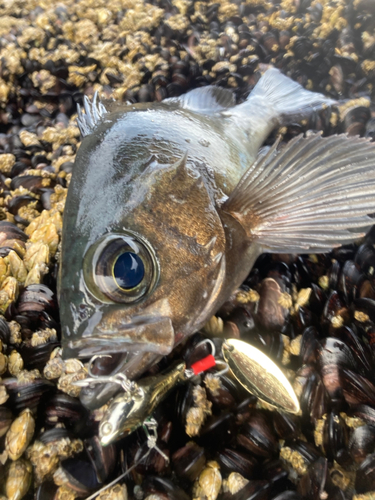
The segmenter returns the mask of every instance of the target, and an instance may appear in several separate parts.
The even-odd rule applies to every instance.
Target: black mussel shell
[[[18,313],[28,316],[32,316],[37,315],[43,312],[52,313],[57,309],[57,304],[55,295],[48,287],[42,284],[28,285],[21,293],[17,305]]]
[[[22,176],[18,176],[13,178],[11,184],[10,189],[15,190],[22,187],[33,193],[41,194],[46,188],[45,178],[41,176],[29,175],[24,175]],[[55,183],[52,179],[48,179],[48,187],[54,187]]]
[[[114,470],[116,463],[116,446],[113,444],[108,445],[105,447],[101,446],[98,436],[95,436],[88,439],[86,439],[84,443],[86,451],[94,468],[96,472],[97,479],[100,483],[104,483]]]
[[[10,173],[10,177],[13,178],[20,175],[24,171],[29,168],[31,166],[22,161],[18,161],[16,162],[15,162]]]
[[[370,425],[375,426],[375,409],[370,406],[363,404],[353,407],[352,410],[347,413],[351,416],[357,417],[363,420]]]
[[[244,307],[238,307],[230,314],[229,314],[224,324],[224,330],[223,334],[225,338],[240,338],[243,340],[250,339],[253,331],[255,327],[255,323],[253,315],[249,309]]]
[[[272,425],[272,418],[270,413],[259,410],[253,413],[244,425],[237,436],[237,443],[257,456],[269,458],[275,456],[278,450],[278,443]]]
[[[272,497],[272,500],[301,500],[301,496],[296,492],[292,491],[286,491],[282,493],[281,493],[274,497]]]
[[[273,486],[275,491],[281,491],[288,488],[292,485],[288,479],[289,473],[282,460],[279,458],[277,459],[267,460],[262,464],[261,471],[262,478],[268,479]]]
[[[23,255],[23,251],[25,250],[25,243],[28,239],[28,236],[20,229],[14,224],[6,221],[0,221],[0,248],[11,249],[15,250],[22,259]],[[6,253],[6,256],[9,252],[9,249]]]
[[[355,462],[359,464],[364,461],[367,456],[375,451],[375,427],[370,425],[364,425],[354,429],[350,438],[349,443],[349,450],[350,454]]]
[[[339,368],[350,368],[348,369],[358,370],[358,364],[350,348],[341,340],[334,337],[328,337],[321,340],[321,348],[319,354],[318,363],[321,371],[323,372],[325,368],[330,365],[334,365]]]
[[[4,344],[8,345],[10,340],[10,330],[8,322],[6,321],[4,317],[0,316],[0,339]]]
[[[357,404],[366,404],[375,405],[375,385],[368,379],[349,369],[342,369],[340,377],[344,396],[347,403],[356,405]]]
[[[276,432],[280,439],[288,440],[297,438],[301,433],[300,424],[298,417],[289,413],[284,412],[274,411],[272,416],[273,418],[273,426]]]
[[[321,453],[313,444],[309,442],[303,441],[300,439],[290,441],[286,441],[285,446],[290,448],[294,451],[301,455],[305,463],[309,466],[321,457]]]
[[[367,243],[365,243],[359,247],[355,256],[354,261],[355,263],[363,273],[365,273],[368,278],[372,278],[372,271],[375,267],[375,248]]]
[[[27,408],[32,410],[36,410],[42,397],[55,389],[55,385],[50,381],[43,379],[36,379],[26,383],[20,383],[16,378],[8,378],[3,381],[9,395],[8,406],[13,409],[16,414]]]
[[[45,431],[40,434],[38,438],[43,444],[47,444],[51,442],[59,441],[59,440],[68,438],[69,439],[74,439],[74,434],[66,429],[65,428],[55,427],[57,428],[50,429]]]
[[[354,325],[353,324],[353,328],[345,327],[338,330],[338,335],[345,343],[350,349],[355,357],[357,364],[359,372],[364,376],[370,379],[374,378],[373,377],[373,367],[374,361],[373,354],[370,347],[367,343],[362,340]]]
[[[345,263],[341,271],[338,282],[338,288],[344,295],[347,300],[350,301],[353,299],[358,297],[359,291],[366,278],[365,274],[362,273],[357,265],[353,261],[349,260],[345,262]]]
[[[152,449],[148,454],[149,448],[147,443],[143,443],[137,447],[134,457],[134,463],[138,463],[138,464],[135,470],[139,474],[146,476],[150,474],[164,475],[167,470],[169,462],[156,449]],[[159,441],[158,446],[165,456],[166,455],[169,459],[169,449],[165,445]]]
[[[240,474],[247,479],[252,479],[255,477],[258,467],[258,463],[257,459],[247,452],[231,448],[225,448],[217,452],[217,460],[220,465],[222,470],[227,473],[236,472]]]
[[[326,457],[331,460],[336,459],[336,458],[341,449],[346,449],[348,444],[348,431],[345,422],[344,418],[338,413],[332,410],[327,416],[324,422],[323,431],[323,447]]]
[[[300,354],[301,364],[312,364],[316,363],[321,346],[320,341],[320,336],[317,330],[314,326],[309,326],[303,330],[301,343]]]
[[[358,494],[370,492],[375,490],[375,452],[366,458],[360,465],[358,469],[356,474],[355,485],[355,489]]]
[[[233,410],[243,399],[248,393],[244,391],[231,377],[224,374],[220,376],[219,380],[222,387],[213,392],[206,386],[207,397],[213,404],[213,411],[218,410]]]
[[[237,424],[241,425],[241,424],[245,423],[252,414],[257,402],[257,400],[256,396],[250,395],[249,396],[249,392],[246,398],[246,395],[241,402],[238,405],[236,409],[236,420]]]
[[[12,422],[13,417],[10,409],[4,406],[0,406],[0,437],[4,436],[9,428]]]
[[[197,478],[205,466],[206,460],[204,449],[193,442],[188,442],[185,446],[177,450],[172,456],[172,465],[174,470],[178,477],[185,479],[187,479],[192,482]]]
[[[365,137],[371,138],[373,142],[375,139],[375,118],[372,118],[367,122],[365,134]]]
[[[331,326],[331,322],[335,317],[340,316],[345,320],[349,319],[348,318],[348,314],[347,307],[343,299],[342,299],[337,291],[333,291],[329,296],[325,305],[323,313],[323,318],[327,324],[328,321],[328,326]]]
[[[232,495],[229,493],[223,495],[222,500],[268,500],[270,497],[270,492],[273,484],[269,481],[263,480],[252,480],[239,491],[236,494]]]
[[[215,451],[228,444],[232,441],[235,434],[236,427],[235,416],[231,411],[223,411],[218,415],[213,415],[207,419],[207,420],[200,430],[199,435],[199,442],[203,447],[207,447],[211,451]]]
[[[329,403],[328,391],[331,390],[335,394],[341,388],[337,388],[337,369],[332,372],[328,370],[323,374],[322,379],[315,369],[312,369],[312,373],[307,379],[303,386],[302,392],[300,398],[300,404],[305,422],[314,421],[321,418],[327,412]]]
[[[19,353],[20,353],[24,362],[24,367],[29,370],[38,369],[39,371],[43,371],[43,369],[49,359],[52,352],[55,348],[60,346],[60,343],[56,341],[57,342],[48,342],[37,346],[33,346],[26,342],[22,343],[19,349]]]
[[[11,240],[18,240],[24,242],[28,241],[28,236],[20,229],[14,224],[10,222],[4,221],[0,221],[0,238],[1,246],[4,246],[4,241]]]
[[[35,499],[38,500],[54,500],[55,496],[56,493],[58,488],[52,480],[48,480],[50,481],[44,481],[38,488],[35,494]]]
[[[100,484],[97,479],[95,470],[93,466],[90,462],[74,457],[73,458],[69,458],[61,462],[61,467],[65,474],[66,482],[63,483],[74,491],[79,497],[88,495],[100,487]]]
[[[288,316],[289,312],[286,308],[281,305],[280,298],[284,290],[275,279],[268,277],[262,281],[259,293],[260,297],[259,299],[258,308],[256,316],[256,320],[260,325],[268,330],[280,330],[283,326]]]
[[[144,491],[145,497],[152,494],[165,494],[169,500],[190,500],[191,497],[183,490],[173,482],[169,479],[150,475],[145,478],[142,484],[142,487]]]
[[[366,131],[366,127],[367,123],[371,117],[371,112],[369,108],[364,106],[359,106],[348,110],[343,121],[343,132],[347,133],[350,136],[364,136]]]
[[[27,195],[22,195],[16,196],[10,199],[7,206],[10,213],[14,215],[17,215],[20,208],[21,208],[35,202],[35,209],[39,211],[43,210],[42,209],[42,206],[39,200],[36,200],[33,196],[29,195],[25,194]]]
[[[82,405],[78,399],[62,393],[57,393],[51,398],[47,402],[44,414],[46,424],[53,426],[59,423],[63,423],[69,429],[73,429],[77,430],[77,428],[84,427],[86,423],[85,419],[87,416],[87,410]]]
[[[336,290],[337,287],[340,270],[340,264],[337,260],[333,260],[331,267],[328,272],[329,284],[329,289],[332,290]]]
[[[360,298],[353,301],[354,307],[356,312],[362,312],[368,315],[370,319],[370,321],[375,322],[375,300],[368,298]]]
[[[338,487],[333,485],[329,472],[327,459],[321,457],[310,465],[307,472],[301,478],[298,485],[297,490],[305,500],[321,500],[326,494],[328,498],[345,500],[344,496],[340,496],[341,491]]]

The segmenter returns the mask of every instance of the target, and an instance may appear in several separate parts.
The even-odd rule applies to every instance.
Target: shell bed
[[[210,83],[232,89],[238,103],[243,101],[268,66],[275,66],[307,88],[341,101],[339,105],[272,133],[266,142],[271,145],[279,134],[285,142],[307,129],[320,130],[327,136],[338,132],[375,138],[375,2],[371,0],[207,0],[160,0],[149,3],[139,0],[7,0],[0,3],[0,481],[0,500],[65,500],[89,498],[137,462],[148,449],[143,429],[117,444],[102,448],[97,441],[97,430],[104,408],[89,413],[79,401],[80,388],[71,383],[87,377],[86,365],[77,359],[61,360],[59,313],[55,296],[64,203],[81,138],[76,122],[76,105],[96,91],[104,97],[133,102],[160,101]],[[252,343],[281,365],[300,399],[301,415],[285,415],[258,402],[225,374],[219,381],[209,373],[198,385],[183,385],[164,401],[154,415],[158,424],[158,446],[170,461],[154,450],[119,483],[98,494],[101,500],[192,500],[278,500],[375,499],[375,233],[373,229],[364,240],[322,256],[261,255],[246,281],[208,324],[173,355],[192,362],[210,353],[197,344],[205,338],[237,337]],[[172,363],[170,358],[154,368],[154,374]]]

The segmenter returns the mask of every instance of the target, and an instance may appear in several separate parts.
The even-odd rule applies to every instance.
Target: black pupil
[[[129,289],[133,288],[139,284],[143,279],[145,271],[144,270],[144,265],[141,258],[137,254],[130,252],[125,252],[118,257],[115,263],[113,271],[114,278],[119,287],[125,289]]]

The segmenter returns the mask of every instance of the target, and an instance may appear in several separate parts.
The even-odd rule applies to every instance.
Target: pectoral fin
[[[298,136],[288,143],[282,150],[278,151],[279,140],[265,155],[259,156],[242,178],[230,196],[221,208],[239,221],[251,241],[257,241],[265,251],[288,253],[326,252],[335,247],[352,242],[365,234],[364,230],[375,223],[368,215],[375,212],[375,144],[360,138],[350,138],[344,135],[323,138],[318,134],[313,134],[308,137]]]

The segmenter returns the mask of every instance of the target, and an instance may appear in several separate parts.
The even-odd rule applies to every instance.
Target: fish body
[[[367,142],[342,136],[324,139],[317,135],[293,140],[280,153],[276,145],[266,154],[258,154],[261,145],[274,127],[305,115],[310,111],[333,102],[321,95],[309,92],[274,69],[266,72],[245,102],[236,107],[229,91],[213,87],[194,90],[184,96],[167,100],[162,103],[107,106],[86,103],[86,115],[80,113],[79,122],[85,136],[77,156],[68,194],[64,216],[59,294],[64,357],[90,357],[97,354],[129,353],[124,371],[131,378],[137,377],[187,336],[197,331],[244,280],[256,259],[263,251],[284,252],[322,252],[359,237],[352,228],[369,226],[372,222],[366,215],[375,210],[375,200],[374,147]]]

